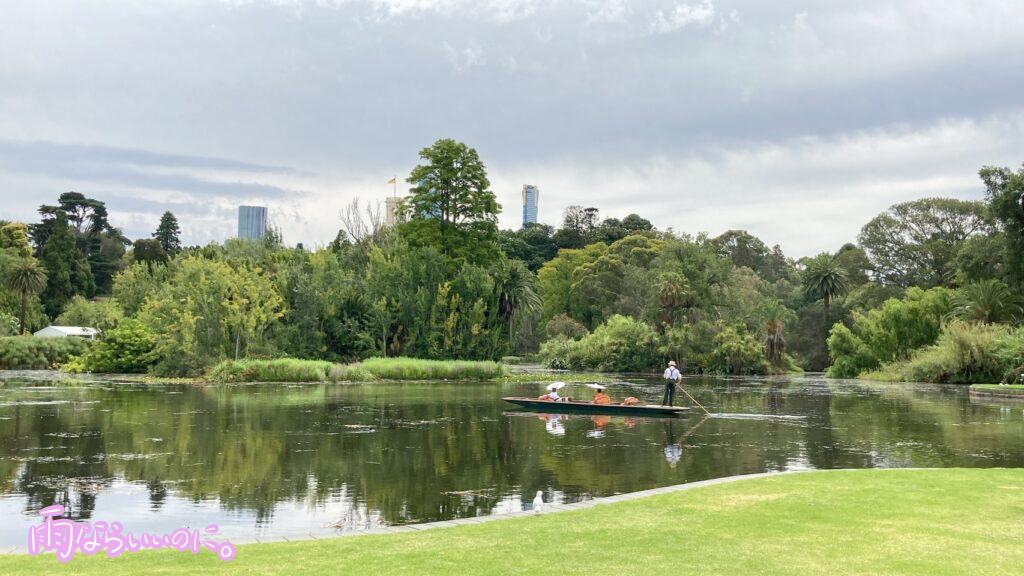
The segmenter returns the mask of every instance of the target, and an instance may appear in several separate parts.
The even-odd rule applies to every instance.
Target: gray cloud
[[[542,185],[542,214],[553,221],[565,204],[595,201],[610,215],[645,208],[663,225],[710,228],[747,226],[774,233],[748,206],[771,197],[780,211],[814,210],[805,220],[844,221],[803,235],[795,228],[778,234],[786,249],[802,253],[850,240],[861,222],[845,224],[851,214],[866,217],[898,199],[942,193],[979,194],[974,175],[979,163],[1019,164],[1022,139],[1020,119],[1024,69],[1005,62],[1024,51],[1024,8],[1018,2],[993,0],[934,2],[919,0],[814,3],[746,0],[368,0],[195,0],[171,3],[37,2],[6,6],[0,29],[0,197],[16,217],[31,218],[33,208],[68,187],[112,194],[111,209],[140,233],[153,223],[152,209],[139,203],[169,201],[198,208],[182,224],[197,239],[225,237],[232,232],[231,206],[243,201],[263,201],[277,211],[287,238],[309,244],[329,241],[337,227],[336,209],[354,195],[382,199],[390,175],[408,173],[420,148],[440,137],[457,137],[478,148],[507,207],[502,223],[515,225],[517,191],[524,180]],[[948,163],[934,159],[949,130],[970,135],[973,148],[953,147]],[[684,206],[701,219],[666,217],[665,206]],[[857,156],[857,162],[818,161],[836,151]],[[756,177],[743,160],[756,159]],[[776,153],[780,162],[758,163]]]

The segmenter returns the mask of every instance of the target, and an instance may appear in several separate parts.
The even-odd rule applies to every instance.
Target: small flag
[[[393,179],[388,180],[387,184],[395,184],[396,182],[396,177],[391,178]]]

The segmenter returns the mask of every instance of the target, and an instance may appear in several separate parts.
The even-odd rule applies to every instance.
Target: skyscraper
[[[260,206],[239,206],[238,217],[238,238],[242,238],[252,240],[259,240],[266,234],[267,226],[267,208]]]
[[[523,215],[522,222],[523,227],[537,222],[537,218],[539,194],[539,190],[536,185],[524,184],[522,190]]]

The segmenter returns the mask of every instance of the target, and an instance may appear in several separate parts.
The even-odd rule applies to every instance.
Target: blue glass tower
[[[267,208],[260,206],[240,206],[238,212],[238,238],[242,238],[252,240],[259,240],[266,234],[267,224]]]
[[[524,184],[522,190],[523,213],[522,226],[525,227],[529,224],[537,223],[538,204],[539,196],[539,190],[536,185]]]

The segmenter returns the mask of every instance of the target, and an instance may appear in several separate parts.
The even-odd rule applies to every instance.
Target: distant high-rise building
[[[267,208],[260,206],[240,206],[238,213],[238,238],[242,238],[252,240],[258,240],[263,238],[267,230]]]
[[[522,199],[523,209],[522,224],[524,228],[529,224],[537,223],[538,204],[539,196],[539,190],[537,186],[528,184],[524,184],[522,190]]]

